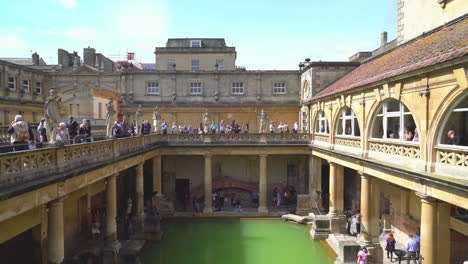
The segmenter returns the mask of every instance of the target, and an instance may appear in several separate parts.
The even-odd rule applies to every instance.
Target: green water
[[[234,220],[173,220],[162,225],[163,239],[160,243],[147,244],[140,257],[144,264],[160,263],[165,264],[266,264],[310,263],[325,264],[334,263],[325,248],[318,242],[310,240],[307,226],[288,223],[278,219],[238,219]]]

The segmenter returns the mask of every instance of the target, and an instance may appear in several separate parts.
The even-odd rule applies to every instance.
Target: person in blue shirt
[[[417,243],[418,248],[417,251],[417,255],[419,258],[420,250],[420,228],[418,228],[418,230],[415,234],[415,239]]]
[[[415,264],[416,262],[416,256],[418,249],[418,245],[412,234],[411,235],[410,233],[409,238],[406,244],[406,248],[408,259],[408,264],[409,264],[410,259],[413,259]]]
[[[163,134],[167,134],[168,126],[165,120],[162,125],[162,128]]]

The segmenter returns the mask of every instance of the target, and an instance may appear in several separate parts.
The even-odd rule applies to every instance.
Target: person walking
[[[293,125],[293,129],[292,127],[293,133],[297,133],[298,131],[298,122],[296,121]]]
[[[20,115],[16,115],[14,120],[8,128],[7,132],[10,137],[10,141],[13,146],[13,151],[20,151],[29,149],[28,140],[30,140],[32,145],[35,145],[34,139],[34,135],[32,131],[27,123],[23,121],[23,117]]]
[[[357,263],[360,264],[367,264],[368,262],[368,256],[370,255],[366,247],[362,247],[360,251],[359,251],[357,255],[358,257]]]
[[[37,129],[39,136],[39,142],[42,143],[47,143],[48,141],[47,133],[45,125],[46,118],[42,118],[39,125]]]
[[[410,263],[410,260],[414,260],[414,263],[417,263],[416,259],[417,257],[418,245],[412,234],[410,234],[406,244],[406,248],[408,260],[408,264]]]
[[[355,215],[356,219],[356,232],[358,236],[360,235],[361,227],[361,223],[362,215],[361,215],[359,210],[358,209]]]
[[[75,121],[73,116],[70,116],[68,122],[67,120],[66,126],[68,130],[68,134],[72,140],[73,139],[78,135],[78,130],[79,124]]]
[[[387,258],[389,258],[392,263],[393,256],[393,252],[395,249],[396,240],[394,238],[392,233],[389,233],[386,239],[386,244]]]
[[[348,208],[345,212],[344,214],[346,218],[347,228],[347,233],[351,235],[352,235],[351,230],[352,213],[352,212],[351,208]]]

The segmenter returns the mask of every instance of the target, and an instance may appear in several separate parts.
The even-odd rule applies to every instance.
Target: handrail
[[[289,134],[178,134],[154,134],[121,138],[113,138],[99,141],[68,145],[48,145],[44,148],[39,149],[5,153],[0,154],[0,189],[49,176],[52,171],[58,173],[68,170],[72,170],[84,165],[91,163],[104,162],[123,155],[127,155],[162,145],[167,146],[175,146],[194,145],[206,146],[222,144],[241,145],[286,145],[291,144],[310,145],[311,134],[294,134]]]

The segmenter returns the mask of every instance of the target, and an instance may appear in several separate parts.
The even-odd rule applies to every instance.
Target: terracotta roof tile
[[[418,39],[409,42],[395,48],[387,53],[365,62],[355,69],[317,94],[311,100],[317,99],[349,90],[361,86],[419,69],[456,58],[468,55],[468,16],[448,26],[443,27],[427,36],[423,36]]]

